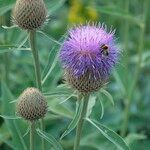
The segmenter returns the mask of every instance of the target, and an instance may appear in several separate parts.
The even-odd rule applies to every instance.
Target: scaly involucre
[[[13,12],[12,16],[14,24],[18,25],[20,28],[28,30],[33,30],[38,28],[42,26],[46,19],[47,11],[44,3],[43,0],[17,0],[15,6],[13,10]]]
[[[109,75],[113,67],[116,63],[118,59],[119,50],[115,42],[114,31],[111,31],[107,32],[106,27],[107,26],[101,25],[94,25],[87,24],[89,25],[84,25],[76,27],[70,30],[69,29],[69,34],[66,40],[65,40],[61,49],[60,55],[61,61],[66,72],[67,76],[67,79],[72,85],[73,79],[76,83],[72,86],[82,92],[89,92],[98,90],[101,86],[104,80],[104,82],[105,82]],[[95,87],[91,88],[89,87],[91,83],[87,84],[85,89],[84,84],[86,84],[82,82],[83,77],[84,78],[84,82],[94,82],[94,87],[96,83],[97,84],[98,84],[95,89]],[[77,83],[78,79],[80,79],[80,83]],[[82,87],[79,88],[77,87],[82,85]]]
[[[31,87],[32,88],[28,88],[20,95],[19,100],[16,106],[16,110],[18,115],[22,117],[26,120],[33,121],[35,121],[44,117],[47,112],[47,103],[44,96],[42,94],[38,89]]]

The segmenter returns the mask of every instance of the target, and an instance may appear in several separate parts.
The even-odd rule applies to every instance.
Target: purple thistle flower
[[[86,80],[88,80],[94,82],[103,81],[107,79],[113,67],[116,63],[118,59],[119,50],[115,43],[114,31],[107,32],[106,30],[106,26],[100,25],[84,25],[72,29],[69,31],[69,35],[67,39],[65,40],[61,49],[60,56],[62,64],[65,69],[76,80],[84,76],[86,76]],[[87,73],[88,73],[88,77],[87,78]]]

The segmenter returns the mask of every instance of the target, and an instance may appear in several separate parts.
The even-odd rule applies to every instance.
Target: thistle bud
[[[102,25],[91,25],[87,24],[89,25],[84,25],[77,27],[74,28],[69,31],[69,35],[64,42],[60,52],[60,56],[61,62],[65,70],[65,76],[68,83],[74,88],[83,93],[93,92],[98,90],[106,83],[110,73],[112,69],[117,62],[119,53],[119,50],[115,42],[114,31],[111,31],[107,32],[105,27]]]
[[[34,88],[28,88],[20,95],[19,100],[16,107],[17,113],[20,116],[26,120],[33,121],[35,121],[41,118],[43,118],[47,111],[47,103],[44,97],[40,91],[38,89]]]
[[[13,22],[21,28],[24,29],[28,30],[32,30],[38,28],[43,24],[46,19],[47,12],[43,0],[17,0],[14,8],[12,18],[13,18]]]

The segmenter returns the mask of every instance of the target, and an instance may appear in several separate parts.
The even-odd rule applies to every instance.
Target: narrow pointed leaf
[[[61,45],[59,45],[55,43],[54,44],[54,45],[52,49],[50,51],[47,64],[44,69],[43,73],[42,74],[42,84],[44,84],[49,76],[50,76],[53,70],[58,63],[58,49],[59,49]],[[61,38],[60,38],[59,42],[58,40],[59,43],[63,41],[64,39],[64,37],[63,37]]]
[[[51,97],[56,96],[61,97],[62,95],[66,96],[70,96],[70,93],[73,93],[73,90],[65,84],[62,84],[58,86],[51,91],[52,92],[46,93],[42,93],[47,97]]]
[[[126,143],[125,142],[123,138],[113,131],[107,127],[101,124],[96,122],[97,121],[92,121],[91,119],[87,118],[85,119],[90,123],[96,128],[100,131],[100,133],[104,136],[110,141],[116,145],[119,149],[120,150],[130,150],[130,149]]]
[[[56,40],[52,37],[45,33],[41,31],[36,31],[39,33],[43,35],[49,39],[50,40],[61,46],[61,43],[60,42]]]
[[[71,132],[76,126],[78,124],[81,114],[83,107],[83,100],[80,100],[80,102],[78,106],[77,110],[73,119],[70,123],[65,131],[62,135],[60,139],[61,139]]]
[[[114,102],[113,98],[109,92],[103,89],[101,89],[100,92],[104,94],[106,97],[107,95],[108,100],[110,100],[110,101],[114,107]]]
[[[120,88],[120,92],[121,90],[122,95],[126,95],[127,92],[123,82],[122,81],[117,71],[114,71],[113,76],[114,74],[114,77],[116,80]]]
[[[21,50],[30,51],[32,49],[28,48],[10,48],[6,49],[0,49],[0,53],[12,52],[18,50],[18,51]]]
[[[59,142],[52,136],[43,131],[42,131],[39,129],[36,130],[38,134],[41,138],[43,138],[52,145],[53,145],[54,149],[57,150],[63,150],[63,149]]]
[[[64,4],[66,0],[52,0],[50,1],[49,1],[46,3],[49,9],[48,13],[49,15],[53,13],[57,10],[61,8]]]
[[[1,98],[2,100],[1,106],[2,110],[2,116],[5,116],[4,120],[6,125],[9,130],[9,133],[10,131],[12,138],[13,136],[12,140],[12,144],[17,148],[15,149],[27,150],[27,147],[24,139],[23,139],[21,131],[23,131],[24,128],[23,127],[22,121],[20,119],[14,120],[14,118],[12,117],[7,117],[10,116],[14,116],[15,112],[15,108],[14,103],[10,104],[10,101],[14,98],[12,94],[5,83],[2,82],[1,86],[2,96]],[[19,127],[22,126],[22,128]]]
[[[27,41],[29,36],[27,35],[19,45],[17,49],[20,49]]]
[[[102,119],[104,115],[104,106],[102,100],[102,98],[99,98],[99,100],[101,108],[101,114],[100,119]]]
[[[87,110],[86,117],[89,117],[92,112],[93,107],[95,106],[96,100],[96,96],[92,95],[89,97],[89,101]]]
[[[17,25],[12,25],[14,26],[2,26],[2,28],[7,29],[12,29],[18,27]]]
[[[28,134],[30,130],[30,126],[29,125],[26,131],[23,136],[24,137]]]
[[[5,119],[10,119],[15,120],[16,119],[20,119],[22,117],[13,116],[1,115],[0,116],[1,117]]]
[[[115,16],[119,18],[125,19],[127,21],[131,21],[131,22],[136,24],[139,25],[139,18],[135,17],[134,16],[130,14],[125,12],[126,11],[122,11],[122,9],[118,9],[117,7],[112,5],[113,6],[108,6],[104,7],[106,6],[101,6],[95,7],[98,12],[99,10],[99,12],[113,16]]]
[[[74,92],[73,94],[69,95],[66,99],[59,103],[60,104],[64,103],[70,99],[71,97],[75,96]]]

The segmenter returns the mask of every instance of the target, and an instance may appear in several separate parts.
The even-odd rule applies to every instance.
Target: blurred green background
[[[66,128],[75,111],[76,96],[71,96],[73,94],[73,90],[64,86],[60,86],[63,82],[63,72],[58,58],[58,54],[62,43],[67,31],[70,26],[87,22],[99,22],[107,24],[109,30],[111,27],[116,30],[117,43],[122,51],[119,63],[114,70],[106,89],[112,96],[116,105],[113,107],[107,96],[101,94],[101,100],[104,106],[104,115],[102,119],[100,118],[102,110],[102,108],[97,100],[91,115],[91,117],[106,125],[124,137],[125,141],[129,144],[132,150],[150,150],[150,33],[150,23],[149,16],[150,0],[45,0],[49,16],[49,21],[39,30],[43,32],[37,32],[37,47],[39,51],[42,71],[43,87],[43,92],[47,98],[50,109],[55,113],[60,114],[55,116],[54,114],[48,113],[45,119],[46,127],[46,132],[51,134],[58,139]],[[11,116],[15,115],[15,102],[10,102],[15,100],[25,88],[35,86],[35,78],[32,57],[27,38],[27,33],[17,28],[8,28],[5,26],[11,26],[11,12],[16,0],[0,0],[0,83],[1,87],[0,94],[0,114]],[[21,120],[14,120],[0,118],[0,150],[12,150],[10,149],[24,150],[28,144],[28,135],[22,137],[25,133],[27,129],[28,123]],[[90,125],[86,123],[83,133],[81,144],[82,145],[81,150],[116,150],[117,148]],[[61,143],[65,150],[71,150],[73,143],[75,131],[73,131],[62,140]],[[63,100],[69,98],[69,100],[64,103],[60,104]],[[37,142],[37,150],[39,146],[39,142]]]

